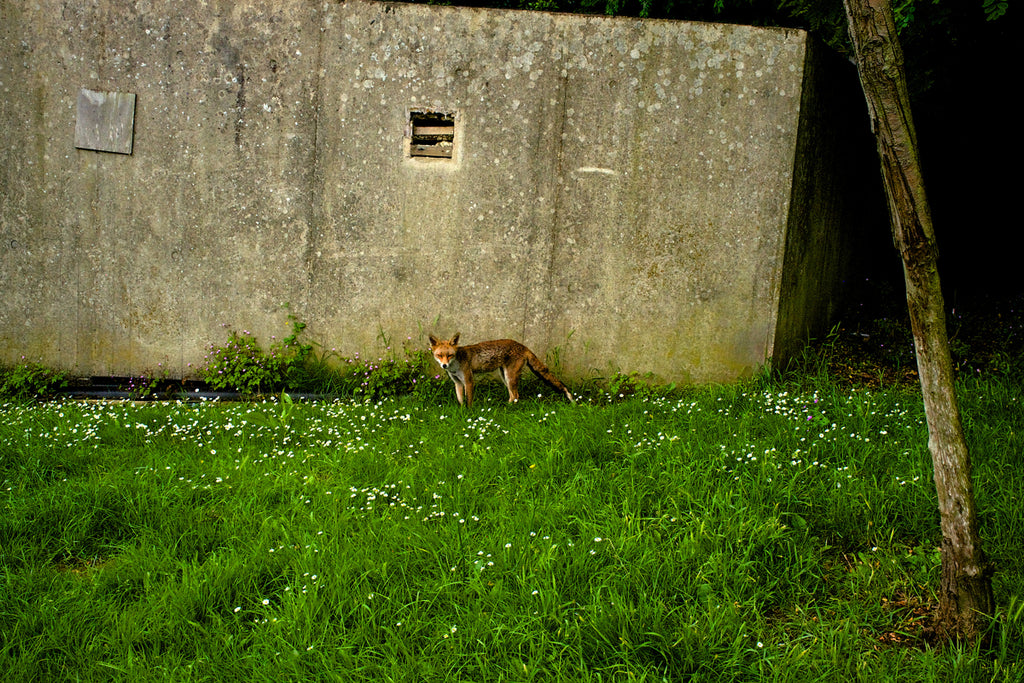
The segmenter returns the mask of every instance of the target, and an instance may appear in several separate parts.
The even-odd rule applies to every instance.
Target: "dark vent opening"
[[[435,112],[420,112],[412,111],[410,115],[410,157],[442,158],[451,159],[453,155],[455,126],[455,115]]]

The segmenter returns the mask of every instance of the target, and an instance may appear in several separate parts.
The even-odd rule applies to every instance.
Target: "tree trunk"
[[[933,228],[919,163],[916,135],[911,116],[901,53],[889,0],[844,0],[850,32],[879,154],[895,243],[903,259],[908,305],[913,330],[941,520],[941,580],[936,628],[942,636],[974,639],[984,631],[994,608],[990,569],[982,551],[972,485],[969,456],[955,393]]]

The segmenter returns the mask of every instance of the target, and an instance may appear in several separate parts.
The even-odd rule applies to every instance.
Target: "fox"
[[[488,372],[497,370],[509,393],[509,404],[519,400],[518,385],[524,365],[528,365],[535,374],[574,403],[575,399],[569,390],[529,348],[519,342],[509,339],[492,340],[465,346],[457,345],[461,334],[457,333],[449,340],[440,340],[433,335],[428,335],[431,353],[437,362],[453,381],[460,406],[471,407],[473,398],[474,384],[473,376],[475,372]]]

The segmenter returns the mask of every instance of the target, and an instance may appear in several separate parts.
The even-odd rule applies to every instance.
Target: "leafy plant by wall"
[[[0,371],[0,397],[23,399],[52,396],[58,389],[68,386],[69,378],[65,372],[51,368],[39,362],[24,362],[15,366]]]
[[[293,332],[281,342],[270,346],[269,350],[264,350],[254,335],[246,330],[238,332],[229,328],[227,343],[221,346],[211,345],[204,364],[199,371],[200,377],[215,390],[234,390],[244,395],[251,396],[275,391],[286,386],[289,376],[297,368],[302,366],[312,351],[312,345],[299,342],[298,338],[306,324],[289,315]]]

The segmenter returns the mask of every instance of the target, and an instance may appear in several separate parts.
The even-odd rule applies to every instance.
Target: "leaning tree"
[[[895,243],[902,257],[909,311],[915,344],[940,513],[942,570],[936,627],[942,635],[972,639],[983,632],[994,609],[990,569],[982,549],[972,486],[970,460],[956,397],[937,262],[935,238],[919,161],[917,141],[911,113],[901,51],[890,0],[844,0],[851,40],[877,146]]]

